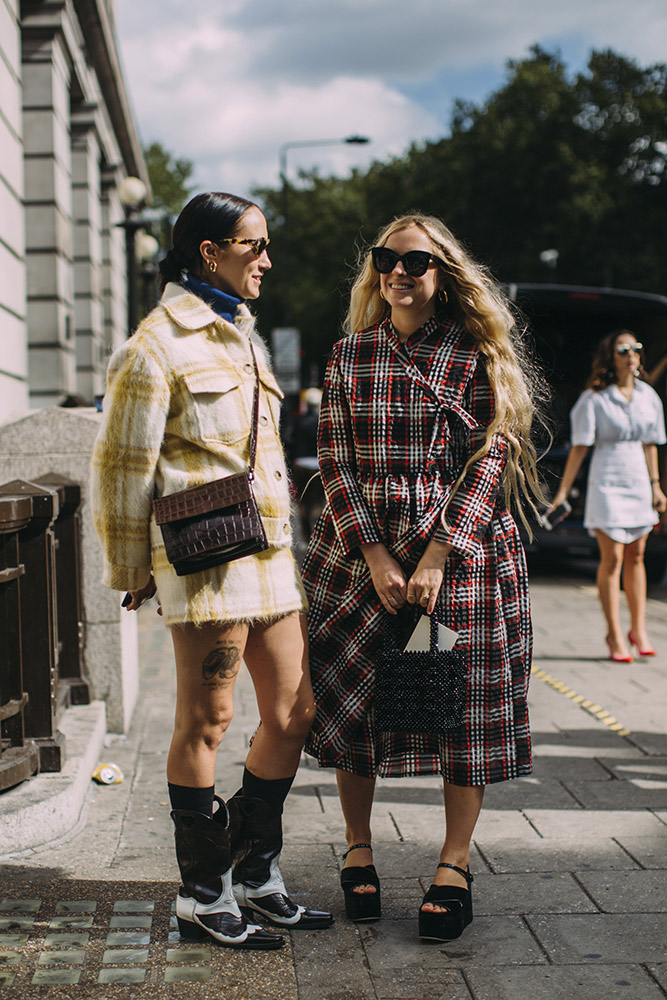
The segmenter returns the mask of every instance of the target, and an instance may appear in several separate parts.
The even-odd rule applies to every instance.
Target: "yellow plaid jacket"
[[[174,578],[165,580],[165,593],[177,580],[161,549],[161,535],[152,518],[152,499],[247,469],[255,378],[249,343],[251,337],[256,352],[260,378],[260,402],[254,491],[272,550],[291,548],[289,485],[279,431],[281,391],[270,368],[264,345],[253,329],[253,318],[243,305],[234,325],[222,319],[199,298],[170,282],[158,305],[110,360],[102,423],[93,451],[91,492],[95,527],[104,553],[104,584],[116,590],[135,590],[147,583],[152,564]],[[186,606],[168,618],[192,619]],[[158,589],[162,600],[161,583],[156,570]]]

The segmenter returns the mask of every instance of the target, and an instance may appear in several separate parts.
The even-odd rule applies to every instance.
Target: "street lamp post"
[[[139,237],[136,243],[136,256],[140,265],[142,290],[141,312],[143,316],[147,315],[155,305],[157,297],[156,292],[156,285],[157,271],[156,260],[160,247],[159,242],[152,234],[143,232]]]
[[[283,324],[289,327],[291,316],[289,243],[288,208],[287,154],[290,149],[347,144],[352,145],[365,145],[371,141],[368,137],[360,135],[351,135],[345,138],[295,141],[282,144],[279,149],[280,178],[281,182],[281,212],[283,220],[283,268],[284,274],[283,297]]]
[[[120,228],[124,229],[125,235],[126,270],[127,292],[127,337],[131,336],[137,324],[137,300],[136,259],[135,238],[137,231],[145,226],[145,220],[140,217],[139,213],[145,202],[147,192],[144,184],[138,177],[125,177],[118,187],[118,195],[125,211],[125,221],[115,224]]]

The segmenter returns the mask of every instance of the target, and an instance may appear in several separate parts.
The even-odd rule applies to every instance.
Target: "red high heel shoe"
[[[657,654],[656,650],[650,647],[648,648],[642,649],[637,641],[633,631],[631,629],[628,635],[628,640],[630,644],[636,648],[638,655],[643,656],[656,656]]]
[[[608,646],[609,654],[609,658],[612,662],[627,663],[633,663],[633,656],[629,655],[625,656],[620,654],[616,654],[612,652],[612,648],[609,636],[607,636],[605,640]]]

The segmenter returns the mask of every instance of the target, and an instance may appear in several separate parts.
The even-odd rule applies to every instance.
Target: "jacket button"
[[[244,364],[244,370],[247,372],[253,372],[254,370],[253,365],[249,363],[245,363],[247,364]]]
[[[284,523],[283,526],[283,533],[285,534],[289,534],[290,528],[288,523]]]
[[[277,480],[281,480],[283,478],[283,474],[280,470],[276,470],[274,474],[274,475]]]
[[[263,425],[265,425],[269,422],[267,416],[262,414],[259,418],[259,423]]]

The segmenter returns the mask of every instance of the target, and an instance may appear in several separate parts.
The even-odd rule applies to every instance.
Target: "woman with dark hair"
[[[372,858],[371,816],[376,778],[440,774],[444,784],[445,835],[431,885],[418,910],[419,937],[445,942],[458,937],[472,919],[470,845],[487,784],[530,774],[532,766],[527,701],[532,642],[526,561],[509,502],[541,498],[530,435],[541,387],[523,353],[512,313],[501,291],[438,218],[413,213],[394,220],[379,233],[375,247],[362,255],[345,324],[347,335],[334,344],[325,379],[317,450],[327,503],[314,531],[302,569],[310,606],[311,666],[318,713],[306,746],[323,767],[335,767],[348,844],[341,876],[347,915],[353,921],[376,920],[381,916],[380,882]],[[469,674],[462,726],[445,734],[379,731],[374,712],[374,672],[389,629],[420,608],[457,632]]]
[[[663,407],[657,394],[643,379],[643,346],[632,332],[624,329],[611,333],[599,343],[585,390],[571,411],[572,440],[561,483],[553,501],[554,509],[566,500],[587,453],[593,447],[585,503],[584,526],[597,538],[600,554],[597,576],[598,591],[607,626],[606,640],[610,659],[615,662],[632,662],[633,658],[625,642],[619,616],[621,571],[631,619],[628,641],[642,657],[656,655],[646,633],[646,578],[644,552],[648,534],[667,507],[667,499],[661,488],[656,445],[666,442]]]
[[[289,899],[278,864],[282,843],[282,811],[314,713],[305,628],[306,599],[291,550],[290,503],[286,467],[279,434],[281,392],[244,300],[258,298],[263,277],[270,266],[266,218],[256,204],[229,194],[207,193],[191,199],[173,228],[173,246],[159,266],[164,285],[161,301],[110,360],[103,420],[94,451],[92,492],[95,524],[104,552],[104,582],[111,588],[128,592],[123,604],[132,612],[157,590],[162,615],[171,632],[176,660],[177,689],[175,723],[166,769],[182,883],[175,908],[180,931],[188,939],[210,936],[223,945],[266,950],[282,946],[283,938],[252,923],[252,910],[282,928],[319,928],[333,922],[330,913],[306,909]],[[247,470],[254,394],[258,383],[259,395],[254,491],[269,545],[265,551],[180,577],[166,557],[162,536],[152,515],[152,500]],[[247,757],[242,787],[227,803],[214,794],[215,756],[233,713],[233,689],[243,658],[253,681],[261,721]]]

